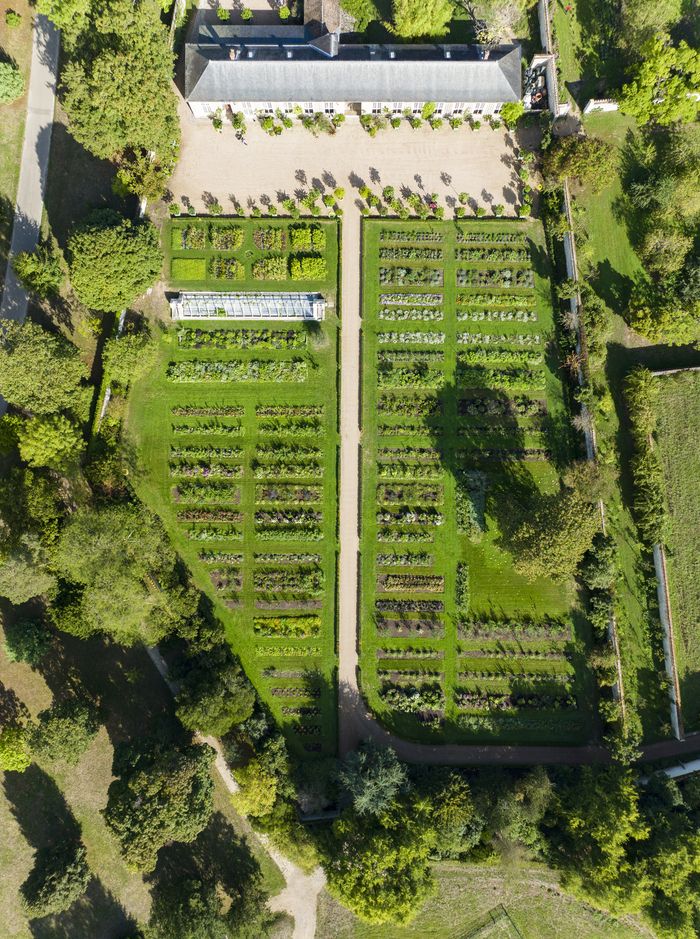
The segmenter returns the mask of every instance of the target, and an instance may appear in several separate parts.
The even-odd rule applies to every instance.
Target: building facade
[[[315,24],[304,26],[202,26],[196,42],[186,44],[184,94],[194,117],[205,118],[228,107],[251,118],[259,115],[324,113],[331,117],[341,114],[350,119],[373,114],[420,115],[427,102],[434,104],[437,116],[498,115],[504,103],[522,100],[521,46],[515,45],[491,47],[450,44],[390,45],[343,43],[339,29],[332,33]]]

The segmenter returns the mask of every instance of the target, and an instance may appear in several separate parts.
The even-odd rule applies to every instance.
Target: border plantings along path
[[[688,371],[656,376],[659,386],[656,439],[662,466],[668,517],[665,551],[667,578],[675,638],[675,649],[684,725],[687,730],[700,730],[700,554],[698,550],[698,534],[700,530],[700,497],[697,484],[700,477],[700,453],[693,442],[700,439],[700,372]]]
[[[586,630],[576,610],[573,586],[543,579],[531,583],[515,572],[507,541],[514,517],[542,492],[553,491],[559,483],[555,463],[565,457],[569,434],[553,340],[552,301],[543,234],[537,222],[492,222],[436,223],[366,222],[363,243],[363,426],[361,540],[361,684],[374,713],[395,733],[431,742],[582,743],[591,738],[591,680],[579,651]]]
[[[182,323],[164,333],[157,365],[132,391],[128,424],[141,453],[146,471],[139,485],[142,495],[160,515],[201,588],[211,597],[246,670],[299,754],[332,753],[336,745],[335,659],[337,402],[336,398],[338,322],[335,313],[335,272],[337,268],[337,225],[307,223],[325,234],[325,246],[318,248],[330,273],[320,285],[330,301],[323,324],[268,321]],[[268,228],[266,220],[234,221],[251,239],[257,227]],[[296,289],[290,280],[278,282],[280,291]]]

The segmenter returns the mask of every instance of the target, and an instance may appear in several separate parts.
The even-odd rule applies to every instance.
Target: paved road
[[[37,15],[34,20],[32,57],[24,139],[10,251],[11,256],[36,246],[40,230],[48,166],[55,101],[60,35],[45,16]],[[26,315],[28,300],[26,292],[16,277],[12,266],[8,263],[4,289],[0,306],[0,317],[23,321]]]

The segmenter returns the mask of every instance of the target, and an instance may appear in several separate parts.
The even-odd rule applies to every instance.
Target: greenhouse
[[[266,293],[262,292],[234,293],[202,292],[184,292],[176,295],[170,299],[171,315],[174,320],[232,319],[241,320],[276,320],[280,321],[307,320],[323,321],[326,303],[321,294],[298,292]]]

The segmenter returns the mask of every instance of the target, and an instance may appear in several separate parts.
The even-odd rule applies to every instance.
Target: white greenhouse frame
[[[271,320],[284,321],[307,320],[322,321],[325,316],[326,301],[320,294],[293,292],[267,293],[263,292],[237,293],[196,292],[182,292],[170,299],[171,316],[173,320]]]

